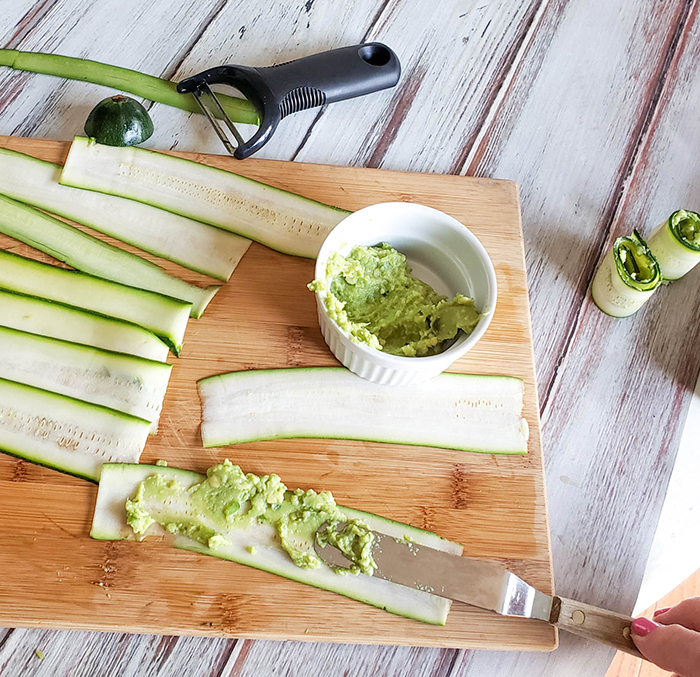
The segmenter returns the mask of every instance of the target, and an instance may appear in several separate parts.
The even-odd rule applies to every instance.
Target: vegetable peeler
[[[383,43],[373,42],[331,50],[273,66],[259,68],[235,65],[225,65],[212,68],[181,81],[177,86],[177,92],[192,94],[229,153],[238,159],[244,159],[255,153],[269,141],[281,120],[292,113],[367,94],[395,86],[400,76],[400,63],[395,53]],[[210,85],[225,84],[238,89],[256,108],[260,121],[259,128],[249,140],[245,141],[224,109]],[[223,121],[233,137],[227,135],[219,120]]]

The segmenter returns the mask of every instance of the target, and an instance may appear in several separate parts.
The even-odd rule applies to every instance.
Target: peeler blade
[[[208,84],[204,83],[197,89],[192,92],[201,110],[212,126],[228,152],[233,155],[240,145],[245,143],[244,139],[235,126],[233,122],[227,114],[215,94],[211,89]],[[235,140],[235,144],[229,137],[219,123],[219,119],[224,121],[228,129]],[[210,110],[207,101],[211,102],[218,113],[218,116]]]

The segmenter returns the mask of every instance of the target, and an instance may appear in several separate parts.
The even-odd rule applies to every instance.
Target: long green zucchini
[[[198,384],[203,410],[201,432],[204,446],[208,447],[279,438],[321,438],[352,439],[427,446],[488,453],[522,454],[527,452],[528,430],[526,421],[522,418],[523,382],[512,377],[453,374],[443,374],[425,383],[397,388],[390,388],[367,381],[340,367],[242,371],[201,379]]]
[[[227,542],[218,547],[210,548],[198,541],[183,535],[177,535],[172,542],[174,547],[226,559],[346,596],[400,615],[433,624],[444,625],[450,606],[449,600],[363,574],[342,576],[321,563],[318,568],[299,568],[280,545],[280,540],[273,526],[266,522],[258,521],[243,528],[231,527],[222,532]],[[205,476],[188,471],[157,466],[108,464],[103,467],[91,532],[93,538],[104,540],[134,540],[139,538],[127,523],[125,501],[134,497],[141,482],[154,474],[187,490],[206,480]],[[373,530],[455,554],[461,554],[462,547],[432,533],[374,515],[338,506],[347,517],[361,520]],[[145,498],[148,512],[165,522],[176,522],[194,529],[220,530],[220,525],[193,511],[185,491],[162,501]],[[296,534],[295,545],[302,551],[311,551],[313,542]],[[146,530],[146,535],[164,535],[165,531],[157,522]]]
[[[607,314],[618,318],[630,316],[639,310],[649,299],[662,282],[662,277],[659,265],[651,251],[638,232],[634,231],[633,235],[618,238],[602,262],[593,280],[591,287],[592,298],[598,308]]]
[[[192,304],[159,294],[130,287],[82,273],[68,270],[35,261],[4,251],[0,251],[0,287],[23,294],[35,296],[77,307],[136,324],[151,331],[161,338],[171,347],[175,354],[179,354]]]
[[[165,362],[169,351],[168,346],[153,333],[137,325],[87,311],[71,306],[13,292],[0,288],[0,326],[8,327],[38,335],[50,337],[161,362]]]
[[[171,365],[138,357],[118,353],[25,332],[0,326],[0,378],[32,386],[110,408],[152,422],[152,432],[157,432],[158,422],[171,370]]]
[[[124,462],[137,463],[147,439],[151,425],[148,421],[104,407],[0,378],[0,451],[98,482],[102,465],[107,462]]]
[[[648,241],[648,245],[658,262],[664,279],[671,280],[680,279],[700,262],[700,214],[687,210],[677,210],[666,221],[656,228]]]
[[[123,199],[97,192],[81,190],[58,184],[62,166],[43,161],[8,149],[0,149],[0,192],[9,197],[82,224],[153,254],[223,281],[227,281],[252,242],[218,228],[131,200]]]
[[[327,233],[349,213],[347,212],[232,173],[187,160],[139,148],[118,148],[100,145],[79,136],[72,143],[60,180],[63,185],[93,190],[136,200],[225,229],[256,241],[284,253],[315,259]]]
[[[0,232],[19,240],[83,272],[121,284],[151,291],[191,303],[191,317],[199,318],[220,287],[215,285],[204,289],[168,274],[158,266],[140,257],[108,244],[80,230],[31,207],[15,201],[0,194]]]
[[[19,70],[49,75],[101,85],[132,94],[149,100],[196,113],[202,112],[192,95],[177,93],[177,83],[129,69],[90,60],[53,54],[5,49],[0,49],[0,65]],[[255,107],[247,100],[223,95],[217,95],[225,111],[234,122],[258,124],[259,120]]]

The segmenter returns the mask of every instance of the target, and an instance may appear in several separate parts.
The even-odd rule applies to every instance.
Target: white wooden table
[[[560,593],[627,613],[632,611],[673,466],[685,413],[700,366],[700,272],[696,271],[653,300],[632,320],[613,320],[597,312],[586,292],[598,260],[615,236],[639,226],[645,232],[679,206],[700,208],[700,21],[698,0],[283,0],[7,0],[0,3],[0,39],[2,46],[88,57],[175,79],[224,62],[265,65],[364,40],[384,40],[402,59],[403,77],[397,89],[287,119],[262,155],[280,159],[498,177],[520,182],[545,446],[556,584]],[[559,651],[544,655],[401,648],[0,629],[0,675],[324,675],[459,675],[479,677],[602,676],[613,655],[608,649],[563,635]],[[80,131],[89,109],[109,92],[95,86],[3,70],[0,74],[0,133],[68,139]],[[150,144],[156,147],[221,152],[218,142],[200,117],[156,105],[151,110],[157,130]]]

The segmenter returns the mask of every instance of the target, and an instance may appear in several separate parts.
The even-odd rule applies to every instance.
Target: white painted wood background
[[[0,44],[7,47],[88,57],[175,79],[224,62],[265,65],[364,40],[384,40],[400,55],[404,74],[397,89],[286,119],[262,157],[507,178],[520,183],[544,437],[556,582],[559,593],[628,613],[632,610],[678,447],[682,424],[700,366],[700,270],[665,290],[630,320],[614,320],[598,313],[586,293],[597,262],[613,238],[636,227],[645,232],[679,206],[700,209],[700,20],[695,0],[347,0],[119,0],[16,0],[0,2]],[[613,652],[564,634],[559,651],[547,655],[45,631],[0,629],[0,674],[4,676],[183,675],[430,676],[509,677],[598,677],[604,674]],[[79,132],[89,109],[109,92],[91,85],[2,70],[0,74],[0,133],[66,139]],[[155,147],[221,152],[216,138],[200,117],[157,105],[151,109],[157,132],[150,143]]]

